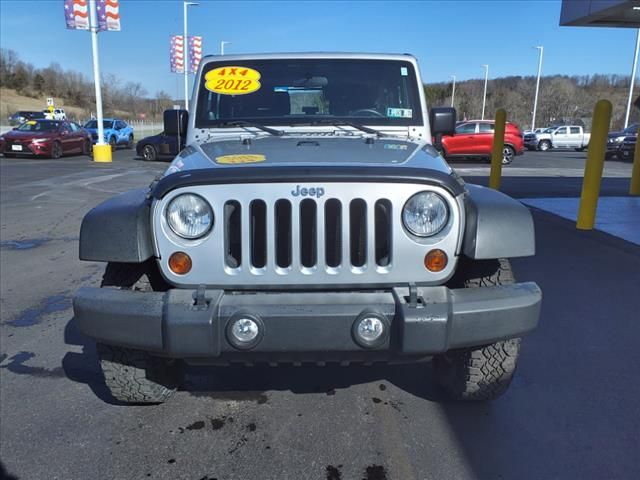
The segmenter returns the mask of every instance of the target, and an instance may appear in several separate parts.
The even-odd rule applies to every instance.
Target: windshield
[[[331,119],[369,125],[396,126],[422,125],[422,116],[415,72],[411,63],[403,61],[335,59],[279,59],[273,60],[234,61],[232,65],[220,62],[208,64],[204,69],[199,90],[196,118],[196,128],[212,127],[236,120],[249,121],[266,125],[291,125],[312,123],[320,119]]]
[[[84,128],[91,129],[97,129],[97,121],[95,120],[89,120],[84,126]],[[106,129],[111,129],[113,124],[113,121],[105,120],[103,122],[103,128]]]
[[[62,123],[58,121],[28,121],[17,127],[17,131],[38,132],[50,132],[57,131]]]
[[[556,130],[557,127],[551,127],[546,129],[542,132],[545,133],[551,133]]]
[[[632,134],[637,134],[639,127],[638,123],[627,127],[623,132],[623,133],[631,135]]]

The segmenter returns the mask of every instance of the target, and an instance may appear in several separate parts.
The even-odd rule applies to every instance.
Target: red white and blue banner
[[[184,73],[184,44],[182,35],[172,35],[170,41],[170,62],[171,72],[176,73]]]
[[[70,29],[89,30],[90,26],[89,0],[64,0],[65,19],[67,28]],[[96,0],[98,27],[98,31],[120,31],[119,0]]]
[[[185,63],[185,55],[183,37],[182,35],[172,35],[170,41],[170,68],[172,73],[184,73]],[[188,73],[195,73],[202,58],[202,36],[188,36],[188,51],[189,57],[186,61],[188,70]]]
[[[197,70],[199,65],[202,58],[202,36],[189,36],[189,47],[188,51],[189,55],[189,65],[190,73],[195,73]]]
[[[121,31],[120,25],[119,0],[96,0],[97,12],[99,28],[100,31]]]

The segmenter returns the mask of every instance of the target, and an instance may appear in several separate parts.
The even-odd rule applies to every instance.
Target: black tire
[[[135,135],[131,134],[128,139],[128,141],[126,147],[128,149],[132,149],[134,146],[134,136]]]
[[[548,140],[543,140],[538,143],[538,150],[541,151],[546,151],[550,149],[551,149],[552,146],[550,141]]]
[[[515,157],[516,152],[514,148],[508,145],[505,145],[503,149],[503,154],[502,165],[510,165]]]
[[[180,361],[172,361],[154,357],[146,352],[97,343],[97,349],[101,368],[104,375],[105,383],[111,394],[116,400],[127,403],[146,404],[154,404],[163,403],[176,391],[183,379],[183,369]]]
[[[59,141],[54,141],[51,148],[51,158],[53,159],[57,159],[61,158],[63,154],[62,146]]]
[[[452,350],[434,357],[433,365],[437,380],[449,398],[461,401],[483,401],[494,400],[507,391],[515,372],[520,349],[521,338],[513,338],[481,346]],[[510,263],[507,259],[476,261],[462,258],[456,273],[449,285],[453,287],[476,288],[511,284],[515,282]]]
[[[86,139],[83,145],[83,155],[85,155],[91,157],[93,156],[92,147],[93,145],[91,141]]]
[[[145,161],[153,161],[157,160],[157,151],[155,147],[152,145],[148,144],[143,147],[142,154],[142,156]]]
[[[184,374],[182,362],[155,357],[146,352],[98,343],[98,354],[106,385],[113,397],[118,401],[137,404],[161,403],[167,400],[181,384]],[[145,291],[165,291],[168,287],[161,277],[153,260],[140,264],[108,263],[100,287],[107,288],[112,287]]]
[[[111,150],[114,151],[115,151],[117,147],[117,143],[115,138],[113,135],[109,140],[109,145],[111,146]]]

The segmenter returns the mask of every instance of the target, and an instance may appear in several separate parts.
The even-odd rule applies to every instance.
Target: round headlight
[[[202,237],[210,231],[213,225],[214,219],[213,212],[209,204],[200,196],[193,194],[183,194],[174,198],[169,204],[166,210],[166,218],[171,230],[179,236],[186,239],[196,239]]]
[[[417,236],[424,237],[435,235],[443,229],[447,222],[448,218],[448,208],[446,203],[441,196],[433,192],[420,192],[411,197],[406,203],[402,212],[402,217],[404,225],[411,233]]]

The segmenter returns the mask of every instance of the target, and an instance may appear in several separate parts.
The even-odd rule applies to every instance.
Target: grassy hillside
[[[5,123],[8,116],[19,110],[29,110],[38,111],[46,109],[46,97],[40,98],[33,98],[21,95],[14,90],[6,88],[0,88],[0,123]],[[64,104],[64,100],[58,98],[54,98],[55,106],[65,108],[66,115],[71,118],[75,117],[79,119],[84,119],[86,114],[82,109]]]
[[[40,111],[47,108],[46,101],[46,96],[39,98],[34,98],[22,95],[12,89],[0,87],[0,124],[6,125],[8,116],[20,110]],[[69,119],[82,122],[88,119],[93,112],[71,105],[65,104],[64,99],[54,97],[55,106],[63,108]],[[118,110],[112,114],[120,118],[128,119],[132,118],[131,112],[122,111]]]

